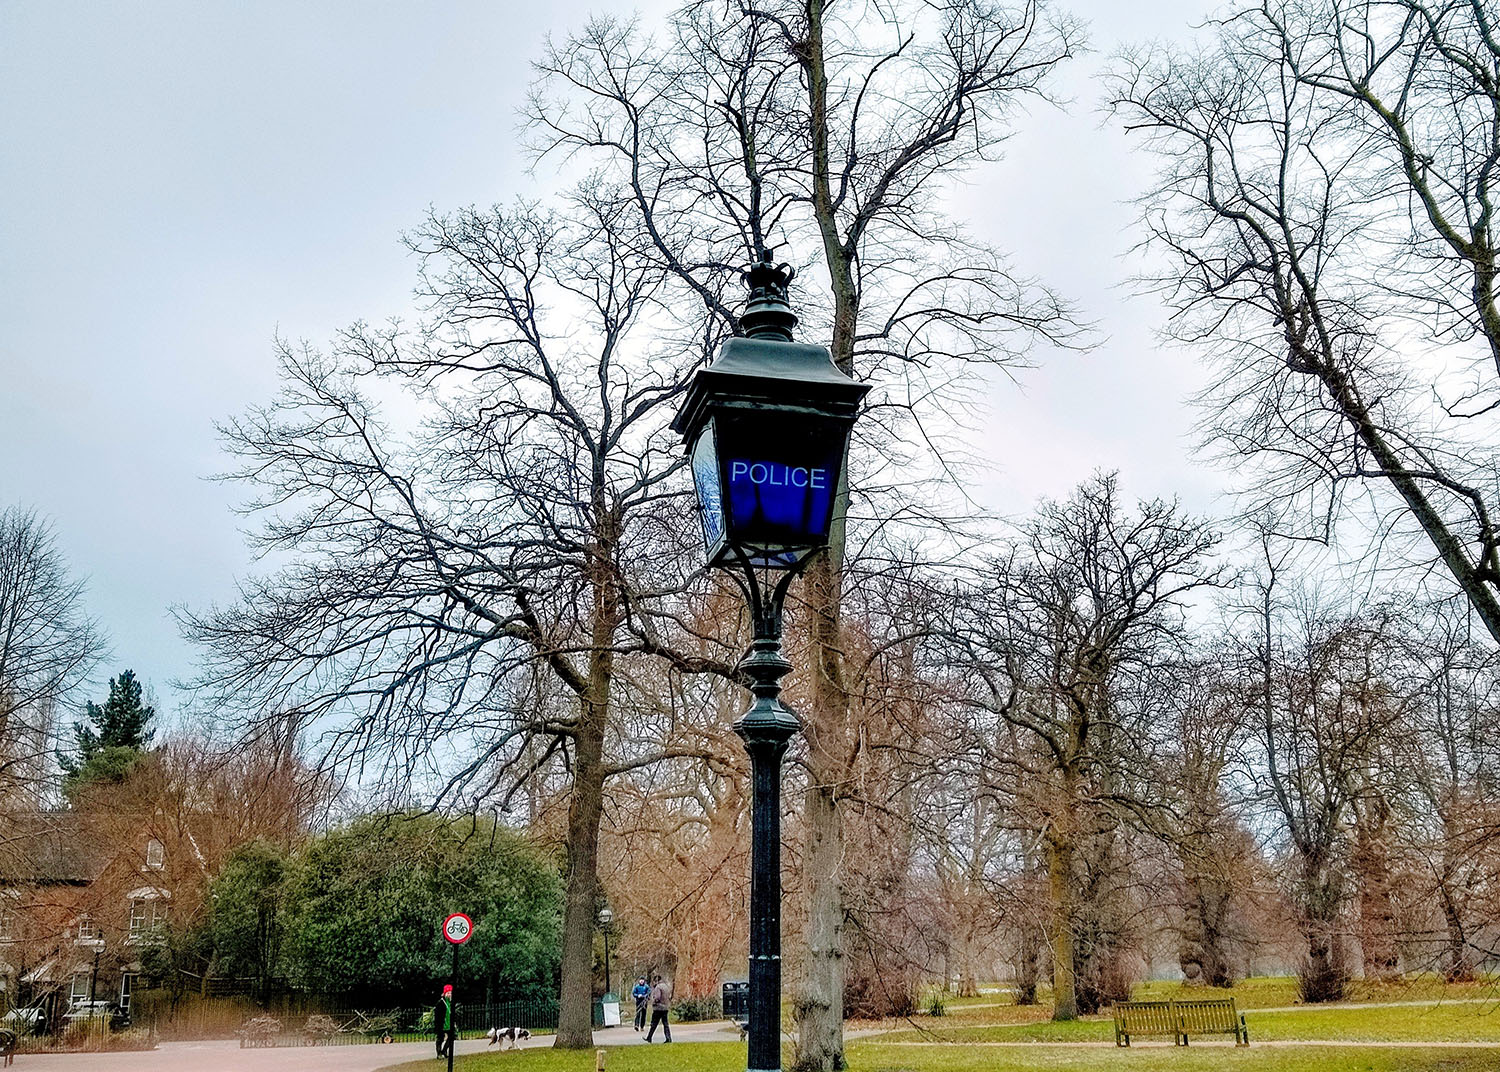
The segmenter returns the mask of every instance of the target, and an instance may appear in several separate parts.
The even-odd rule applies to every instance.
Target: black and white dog
[[[518,1049],[520,1041],[529,1039],[531,1035],[528,1029],[512,1027],[500,1028],[496,1027],[489,1030],[487,1034],[488,1041],[487,1046],[498,1044],[501,1051],[509,1045],[512,1049]]]

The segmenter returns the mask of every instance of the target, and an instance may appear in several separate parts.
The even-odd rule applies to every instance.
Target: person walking
[[[646,977],[642,976],[637,981],[631,992],[635,1005],[634,1026],[637,1033],[645,1030],[646,1026],[651,989],[647,982]]]
[[[671,1002],[672,990],[670,984],[664,981],[660,975],[654,975],[651,993],[651,1006],[652,1012],[650,1025],[646,1037],[646,1042],[650,1044],[658,1023],[662,1026],[664,1036],[663,1043],[672,1042],[668,1017]]]
[[[442,1059],[451,1056],[458,1029],[453,1004],[453,985],[444,985],[441,996],[435,1006],[433,1023],[436,1036],[437,1058]]]

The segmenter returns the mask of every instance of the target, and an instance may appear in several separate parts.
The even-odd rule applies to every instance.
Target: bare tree
[[[963,0],[937,5],[867,5],[788,0],[751,4],[705,0],[691,4],[674,20],[667,44],[654,47],[628,25],[598,20],[551,52],[531,108],[537,151],[599,159],[620,181],[665,269],[685,280],[721,324],[731,319],[721,297],[725,274],[787,242],[817,250],[810,276],[827,282],[805,319],[823,334],[840,369],[875,383],[879,396],[858,430],[872,463],[840,502],[830,551],[813,566],[805,583],[815,668],[805,722],[808,772],[801,859],[806,943],[797,992],[798,1068],[826,1072],[842,1066],[844,802],[853,798],[860,727],[850,698],[862,692],[843,657],[842,598],[849,558],[844,517],[853,502],[851,519],[922,520],[931,508],[929,494],[910,501],[917,482],[955,460],[926,450],[941,439],[951,407],[966,404],[962,379],[973,368],[1013,366],[1036,339],[1076,340],[1076,321],[1051,293],[1011,273],[1001,256],[969,239],[937,210],[934,197],[943,182],[998,150],[1023,102],[1043,99],[1047,77],[1079,44],[1078,28],[1037,1],[1001,6]],[[870,501],[904,484],[887,509]]]
[[[42,805],[47,788],[57,712],[74,689],[84,682],[104,649],[96,626],[83,607],[84,583],[71,577],[50,526],[31,512],[9,507],[0,512],[0,807],[33,810]]]
[[[284,346],[282,397],[225,426],[229,447],[246,463],[236,476],[254,488],[263,548],[291,564],[247,584],[236,604],[184,616],[186,632],[204,646],[209,691],[250,715],[295,710],[326,743],[325,763],[362,788],[387,790],[396,806],[427,801],[506,807],[539,776],[567,791],[565,907],[559,1047],[588,1047],[600,833],[606,781],[675,755],[714,760],[714,751],[670,739],[656,680],[637,666],[663,660],[669,670],[732,672],[716,642],[696,637],[673,597],[697,574],[685,564],[696,554],[678,447],[665,426],[688,364],[715,337],[684,334],[675,358],[659,358],[640,328],[669,305],[671,279],[637,253],[645,239],[609,190],[584,186],[556,213],[530,205],[433,217],[408,240],[422,264],[419,292],[426,316],[417,327],[356,325],[339,335],[330,357]],[[359,382],[369,372],[409,388],[399,399],[423,415],[422,429],[406,438],[387,425]],[[628,712],[640,712],[628,734],[620,728]],[[659,332],[680,323],[662,315]]]
[[[1401,936],[1420,967],[1435,969],[1452,981],[1473,979],[1477,963],[1490,953],[1481,937],[1484,925],[1483,892],[1492,881],[1497,832],[1496,774],[1500,774],[1500,727],[1497,722],[1496,692],[1500,687],[1500,658],[1483,636],[1473,635],[1474,624],[1466,609],[1440,605],[1415,619],[1422,633],[1412,677],[1417,700],[1399,738],[1395,760],[1403,775],[1392,803],[1392,836],[1397,854],[1409,861],[1413,910]]]
[[[1235,681],[1219,654],[1197,654],[1179,663],[1162,666],[1148,685],[1159,720],[1159,760],[1154,769],[1162,808],[1153,813],[1153,824],[1173,862],[1164,869],[1180,920],[1175,927],[1179,965],[1186,983],[1229,988],[1244,971],[1243,951],[1248,941],[1245,901],[1257,884],[1258,849],[1228,789],[1229,772],[1245,729]]]
[[[1500,641],[1500,535],[1493,518],[1500,497],[1493,445],[1500,379],[1491,367],[1500,351],[1500,316],[1495,315],[1493,213],[1500,148],[1500,64],[1487,5],[1481,2],[1266,0],[1242,4],[1221,23],[1212,47],[1200,53],[1152,51],[1124,57],[1112,94],[1117,112],[1163,160],[1162,180],[1145,199],[1144,219],[1152,242],[1169,262],[1155,280],[1173,308],[1175,335],[1212,353],[1218,375],[1207,394],[1206,440],[1219,450],[1259,462],[1247,474],[1258,493],[1278,506],[1289,534],[1328,539],[1352,492],[1395,491],[1397,524],[1380,526],[1425,540],[1493,637]]]
[[[994,717],[997,744],[1013,729],[1027,747],[1022,751],[996,749],[997,761],[1020,765],[1036,796],[1028,804],[1038,815],[1047,868],[1055,1020],[1075,1019],[1079,1012],[1079,968],[1092,973],[1098,964],[1081,963],[1080,953],[1107,951],[1079,944],[1100,933],[1099,905],[1085,903],[1085,891],[1101,885],[1120,815],[1140,804],[1129,768],[1145,747],[1143,713],[1131,700],[1125,682],[1173,655],[1180,636],[1183,604],[1194,590],[1218,583],[1208,558],[1218,540],[1202,523],[1182,516],[1175,505],[1158,500],[1140,503],[1134,516],[1122,510],[1115,476],[1099,475],[1078,488],[1066,502],[1046,502],[1003,556],[993,560],[974,588],[955,600],[956,657],[973,678],[964,700]]]
[[[1298,978],[1304,1001],[1340,1000],[1345,994],[1349,975],[1345,917],[1355,894],[1374,892],[1353,873],[1362,804],[1385,788],[1378,785],[1382,747],[1407,716],[1412,696],[1399,685],[1404,646],[1390,606],[1345,613],[1329,610],[1312,594],[1294,600],[1286,590],[1287,556],[1273,554],[1269,537],[1262,540],[1263,565],[1253,580],[1255,630],[1241,638],[1246,735],[1240,773],[1247,793],[1277,824],[1275,846],[1285,863],[1285,891],[1295,911],[1306,949]]]

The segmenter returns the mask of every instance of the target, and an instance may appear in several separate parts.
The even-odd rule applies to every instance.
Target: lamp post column
[[[612,994],[610,962],[610,927],[608,921],[603,926],[605,951],[604,958],[605,978],[606,994]]]
[[[751,651],[740,665],[754,697],[751,707],[733,727],[743,739],[752,763],[752,815],[748,1038],[748,1069],[752,1072],[777,1072],[781,1066],[781,960],[780,787],[782,762],[790,740],[800,727],[796,715],[779,701],[780,680],[793,668],[781,653],[781,618],[779,605],[771,613],[757,616],[755,639]]]

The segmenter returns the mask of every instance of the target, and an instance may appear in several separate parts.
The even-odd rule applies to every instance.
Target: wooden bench
[[[1187,1034],[1231,1034],[1235,1036],[1237,1046],[1249,1046],[1248,1032],[1243,1013],[1237,1013],[1233,997],[1221,999],[1189,999],[1173,1001],[1180,1017],[1182,1045],[1187,1045]]]
[[[1132,1036],[1172,1036],[1176,1045],[1188,1045],[1189,1034],[1234,1034],[1237,1046],[1248,1046],[1248,1031],[1243,1014],[1236,1012],[1234,998],[1219,999],[1191,999],[1118,1003],[1114,1007],[1116,1045],[1129,1047]]]
[[[1175,1042],[1181,1039],[1180,1023],[1171,1001],[1118,1002],[1114,1007],[1116,1046],[1129,1046],[1133,1035],[1172,1035]]]

